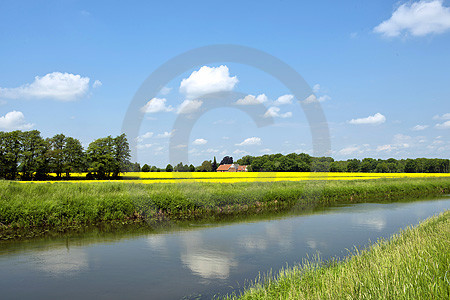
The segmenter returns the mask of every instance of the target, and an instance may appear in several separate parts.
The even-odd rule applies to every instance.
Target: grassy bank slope
[[[280,207],[330,205],[341,202],[361,202],[402,197],[450,193],[450,178],[428,178],[426,179],[387,179],[360,181],[334,181],[251,183],[228,183],[224,184],[200,183],[152,184],[153,185],[102,182],[103,183],[62,183],[44,184],[22,183],[0,181],[0,231],[18,228],[67,226],[91,224],[102,222],[119,221],[130,222],[163,218],[184,219],[200,218],[206,214],[216,214],[233,213],[270,207]]]
[[[367,249],[340,262],[330,262],[322,267],[315,263],[304,263],[303,265],[281,271],[276,279],[269,279],[244,292],[240,297],[230,297],[226,299],[449,299],[450,293],[450,210],[438,216],[428,219],[416,227],[407,229],[394,236],[388,241],[382,240]]]

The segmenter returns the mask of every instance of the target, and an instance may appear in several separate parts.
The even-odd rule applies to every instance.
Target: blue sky
[[[0,9],[0,130],[39,129],[45,138],[60,133],[79,138],[86,147],[95,138],[120,134],[126,112],[133,96],[147,77],[168,60],[191,49],[214,44],[231,44],[248,46],[265,52],[284,61],[299,73],[315,93],[314,101],[319,101],[327,119],[331,137],[331,156],[337,159],[372,157],[380,158],[431,157],[449,157],[450,151],[450,55],[450,1],[380,1],[189,1],[156,2],[132,1],[115,4],[108,1],[1,1]],[[169,137],[176,119],[187,103],[194,109],[202,107],[201,93],[209,92],[232,91],[255,96],[246,98],[247,104],[258,103],[264,105],[275,123],[258,129],[249,116],[234,108],[219,108],[205,114],[197,120],[185,148],[189,153],[189,163],[200,164],[203,160],[228,155],[238,158],[246,154],[306,152],[312,154],[312,139],[305,116],[298,102],[309,100],[290,98],[291,91],[270,75],[247,65],[223,61],[197,66],[172,79],[154,100],[149,98],[139,132],[137,161],[164,167],[168,162]]]

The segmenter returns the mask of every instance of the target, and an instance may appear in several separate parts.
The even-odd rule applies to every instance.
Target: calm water
[[[42,241],[0,243],[0,298],[5,299],[160,299],[210,299],[213,295],[228,293],[243,286],[246,282],[271,269],[276,270],[319,252],[324,260],[333,256],[343,257],[355,245],[366,245],[380,237],[388,237],[400,229],[450,208],[450,198],[434,200],[380,204],[362,204],[328,209],[317,214],[273,218],[261,221],[215,226],[196,227],[165,233],[128,236],[123,234],[111,237],[86,235],[86,237],[64,238]]]

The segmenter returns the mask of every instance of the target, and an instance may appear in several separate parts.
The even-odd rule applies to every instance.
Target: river
[[[429,200],[357,204],[330,208],[306,214],[273,215],[261,220],[214,224],[195,224],[169,231],[143,232],[136,234],[123,233],[112,235],[94,234],[0,243],[0,298],[5,299],[209,299],[215,296],[237,291],[261,274],[300,262],[304,258],[319,254],[323,259],[345,256],[355,245],[361,247],[381,237],[387,238],[401,229],[450,208],[450,197]]]

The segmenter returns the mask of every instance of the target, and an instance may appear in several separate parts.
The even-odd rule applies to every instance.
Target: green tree
[[[64,150],[66,142],[66,138],[64,134],[58,134],[56,135],[50,139],[50,163],[53,170],[56,174],[57,178],[61,178],[61,174],[63,173],[64,169],[65,160]]]
[[[191,164],[189,167],[189,172],[195,172],[195,166]]]
[[[148,164],[144,164],[142,167],[141,171],[144,172],[150,172],[151,170],[150,166]]]
[[[114,164],[113,169],[113,176],[116,177],[120,174],[119,173],[123,172],[127,169],[126,168],[130,161],[129,160],[131,156],[131,153],[127,139],[125,134],[122,134],[113,139]]]
[[[347,166],[347,171],[350,172],[359,172],[360,170],[360,164],[361,164],[360,160],[356,159],[350,159],[346,161],[348,162]]]
[[[40,132],[36,130],[31,131],[23,132],[22,137],[22,148],[23,152],[20,167],[22,174],[22,178],[27,179],[31,179],[36,171],[37,171],[40,163],[40,160],[44,158],[46,149],[44,139],[40,136]]]
[[[202,164],[198,169],[199,171],[206,172],[211,172],[212,170],[212,165],[211,161],[205,160]]]
[[[216,171],[218,167],[215,155],[214,158],[212,165],[212,171],[215,172],[216,172]]]
[[[173,170],[173,168],[171,164],[168,164],[165,169],[167,173],[168,172],[172,172]]]
[[[117,170],[117,166],[116,161],[114,155],[114,142],[113,137],[109,136],[107,137],[98,139],[90,143],[86,152],[89,165],[89,172],[94,173],[96,178],[102,179],[110,176],[113,171]]]
[[[67,137],[64,148],[64,157],[63,155],[64,163],[64,172],[66,173],[66,177],[69,178],[71,172],[80,172],[84,171],[86,163],[86,159],[81,142],[77,139],[71,137]]]
[[[2,173],[4,178],[13,180],[16,179],[18,171],[18,166],[23,153],[22,143],[23,137],[23,133],[20,131],[14,131],[10,132],[6,132],[2,133],[1,142],[1,148],[2,156],[1,160],[4,167],[2,167]]]

